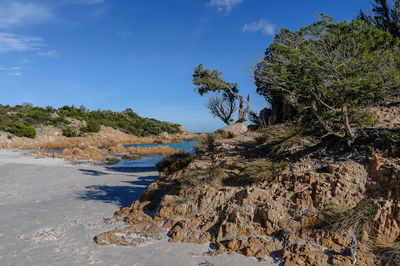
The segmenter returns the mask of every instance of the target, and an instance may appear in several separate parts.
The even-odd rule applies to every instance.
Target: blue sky
[[[222,71],[227,81],[239,83],[241,95],[251,94],[252,109],[258,111],[267,105],[264,99],[256,94],[251,74],[251,68],[263,54],[277,32],[283,27],[295,30],[314,21],[314,15],[322,12],[331,15],[338,21],[355,17],[360,9],[370,10],[369,0],[340,0],[332,1],[310,0],[303,1],[293,0],[279,1],[265,0],[93,0],[0,0],[0,103],[13,105],[28,102],[38,106],[84,105],[90,109],[110,109],[116,111],[131,108],[140,115],[178,123],[195,132],[214,130],[224,124],[213,118],[204,105],[207,101],[208,95],[202,97],[194,93],[191,78],[194,67],[201,63],[208,67]]]

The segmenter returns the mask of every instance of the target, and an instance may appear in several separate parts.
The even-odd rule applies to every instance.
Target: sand
[[[22,155],[23,151],[0,150],[0,265],[162,265],[181,266],[194,265],[230,265],[274,265],[272,258],[266,262],[259,263],[255,258],[226,254],[215,256],[210,256],[203,254],[211,249],[209,245],[170,243],[165,239],[146,242],[140,247],[103,247],[94,243],[93,238],[96,234],[107,231],[118,226],[107,222],[114,212],[136,200],[150,183],[157,179],[158,173],[151,167],[134,168],[128,171],[86,164],[75,165],[59,159],[35,159],[34,157]]]

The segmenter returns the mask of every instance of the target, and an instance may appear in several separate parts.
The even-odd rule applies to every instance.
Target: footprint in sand
[[[63,234],[61,231],[54,228],[42,228],[44,229],[40,229],[25,238],[25,240],[31,240],[37,242],[35,243],[39,243],[43,241],[52,241],[57,240],[63,236]]]

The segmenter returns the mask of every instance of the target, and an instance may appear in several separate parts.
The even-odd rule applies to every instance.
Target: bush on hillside
[[[87,121],[87,126],[82,130],[85,132],[90,133],[94,133],[99,132],[101,127],[99,123],[95,121],[89,121],[88,123]]]
[[[77,129],[75,129],[71,127],[65,127],[62,132],[63,136],[70,137],[76,137],[78,134],[76,130]]]
[[[22,137],[35,138],[36,136],[36,131],[34,127],[29,126],[14,122],[11,122],[7,124],[7,131],[17,136]]]

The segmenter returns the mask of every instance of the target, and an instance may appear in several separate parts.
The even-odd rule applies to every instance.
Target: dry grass
[[[356,236],[360,236],[364,230],[369,231],[376,213],[377,213],[377,206],[370,200],[362,200],[353,208],[343,205],[334,205],[329,208],[325,213],[325,220],[330,227],[335,231],[342,231],[340,232],[352,231]]]
[[[398,240],[387,247],[386,247],[382,249],[378,252],[378,257],[379,257],[381,261],[381,265],[390,266],[395,266],[400,265],[400,242]]]
[[[188,153],[177,153],[179,154],[174,154],[166,157],[159,161],[156,166],[159,172],[163,171],[167,173],[169,175],[174,173],[187,167],[194,159],[194,157]]]
[[[279,163],[272,162],[268,160],[260,159],[252,163],[246,168],[245,172],[249,179],[253,182],[257,182],[272,181],[284,171],[288,168],[288,164],[285,162],[277,162]]]
[[[200,139],[197,144],[196,149],[199,152],[211,152],[214,150],[216,138],[214,134],[208,134],[208,135]]]
[[[304,136],[304,130],[298,127],[292,126],[284,126],[280,127],[270,127],[264,130],[263,134],[258,136],[254,138],[254,146],[266,145],[270,146],[272,153],[277,154],[282,154],[282,153],[292,149],[300,144]]]
[[[193,169],[186,171],[180,177],[175,180],[175,187],[179,189],[193,189],[200,186],[207,184],[213,187],[217,187],[221,186],[224,176],[224,171],[221,167],[213,166],[208,168],[202,169]]]

